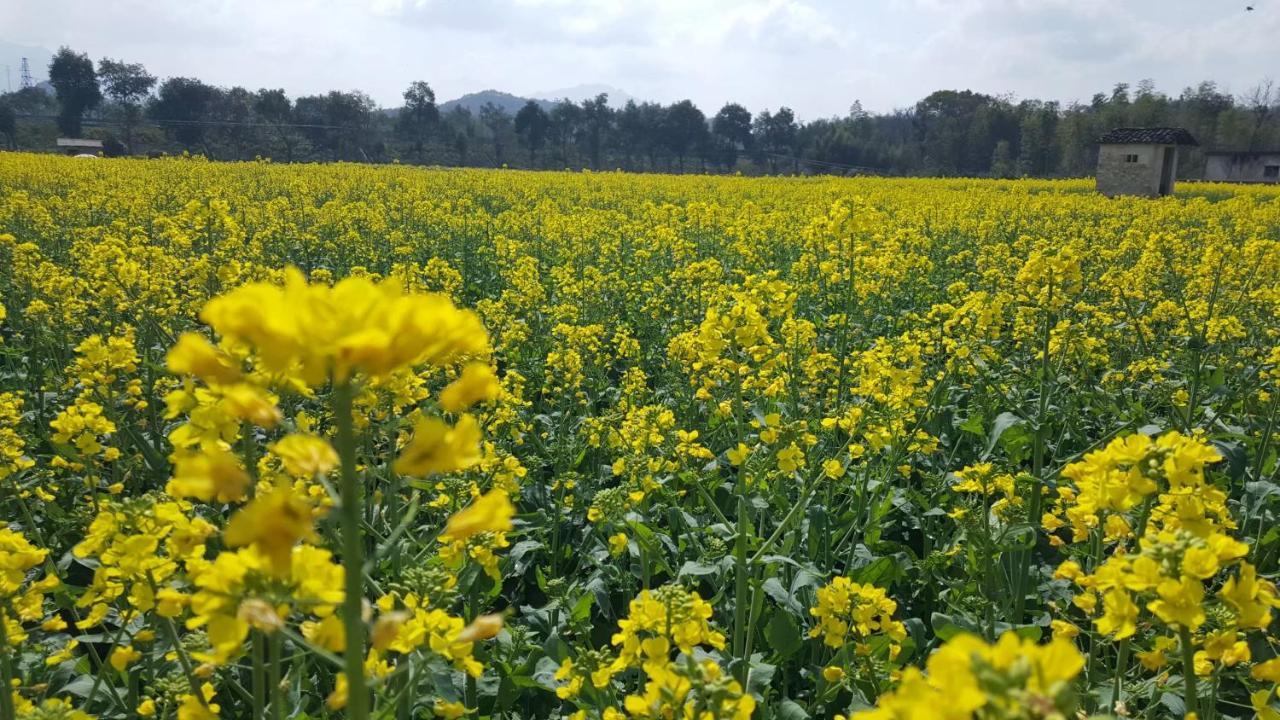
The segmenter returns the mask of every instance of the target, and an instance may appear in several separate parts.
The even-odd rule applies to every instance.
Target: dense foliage
[[[1277,417],[1280,395],[1280,199],[1275,188],[1181,185],[1176,198],[1102,199],[1083,181],[788,179],[217,163],[195,160],[81,160],[9,153],[0,157],[0,676],[0,717],[475,717],[508,718],[1063,718],[1114,713],[1123,717],[1278,718],[1275,625],[1280,554]]]
[[[745,174],[852,174],[1020,177],[1077,177],[1093,174],[1098,137],[1115,126],[1177,126],[1189,129],[1202,146],[1182,150],[1181,176],[1202,177],[1205,149],[1272,150],[1280,146],[1280,95],[1267,80],[1236,96],[1208,80],[1169,97],[1146,79],[1134,87],[1122,82],[1082,103],[1017,99],[969,91],[939,90],[907,108],[880,114],[866,112],[854,98],[846,116],[800,121],[789,107],[753,112],[731,101],[713,113],[684,100],[667,105],[633,101],[615,108],[604,94],[578,102],[526,101],[494,90],[476,94],[476,102],[439,105],[429,84],[416,80],[404,91],[402,106],[383,109],[361,91],[340,91],[290,98],[283,89],[221,88],[187,77],[168,78],[158,85],[142,66],[103,58],[95,85],[91,61],[64,48],[49,71],[58,90],[57,101],[36,87],[0,96],[0,133],[15,147],[42,151],[52,147],[55,127],[77,135],[82,115],[88,117],[88,134],[103,139],[107,154],[194,153],[222,160],[265,158],[286,162],[340,160],[469,166],[681,172],[741,172]],[[6,127],[5,112],[14,113],[19,121]],[[100,105],[99,83],[108,102]]]

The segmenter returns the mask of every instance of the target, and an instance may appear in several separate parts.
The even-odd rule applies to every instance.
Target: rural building
[[[1206,153],[1205,179],[1212,181],[1274,183],[1280,182],[1280,149],[1267,151],[1212,151]]]
[[[1179,146],[1198,146],[1197,142],[1186,129],[1179,128],[1115,128],[1098,139],[1100,145],[1096,181],[1097,191],[1107,196],[1128,195],[1155,197],[1172,193],[1176,176]]]
[[[87,154],[97,154],[103,150],[103,143],[97,140],[78,138],[57,138],[56,145],[59,151],[68,155]]]

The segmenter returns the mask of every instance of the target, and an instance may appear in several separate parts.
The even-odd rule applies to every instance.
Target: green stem
[[[762,605],[761,587],[763,582],[764,569],[762,568],[759,576],[753,576],[752,581],[751,602],[748,623],[748,628],[755,627]],[[745,641],[745,647],[743,657],[749,659],[753,650],[754,633],[748,632]],[[744,686],[749,686],[750,676],[750,662],[743,662],[746,669],[743,682]]]
[[[982,562],[982,581],[983,593],[986,597],[985,607],[986,629],[986,638],[988,642],[995,642],[995,607],[997,594],[994,587],[994,564],[990,517],[991,511],[991,497],[984,486],[982,518],[982,546],[981,550]]]
[[[757,551],[749,560],[749,564],[753,565],[758,562],[763,556],[782,535],[790,525],[807,507],[817,484],[816,474],[810,478],[803,491],[800,499],[791,509],[768,539],[767,538]]]
[[[107,671],[110,666],[106,663],[99,662],[95,674],[94,681],[86,697],[92,698],[97,695],[98,688],[102,686]],[[127,628],[127,624],[121,624],[112,632],[109,643],[112,648],[118,646],[121,637]],[[106,685],[122,708],[130,709],[125,700],[120,697],[119,692],[114,682],[107,682]]]
[[[404,676],[398,679],[400,686],[400,692],[395,703],[395,717],[399,720],[408,720],[411,716],[411,711],[410,698],[408,690],[413,687],[414,679],[414,666],[411,664]]]
[[[636,533],[637,546],[639,553],[639,560],[641,572],[642,589],[646,590],[650,589],[651,581],[651,574],[649,560],[648,547],[646,542],[640,534]]]
[[[477,708],[478,688],[476,678],[467,672],[464,689],[464,704],[466,708]],[[470,623],[477,617],[478,593],[477,588],[478,578],[473,578],[467,594],[467,619]]]
[[[1045,321],[1041,339],[1041,348],[1040,384],[1033,444],[1032,463],[1033,483],[1029,500],[1028,520],[1034,527],[1040,520],[1044,479],[1045,430],[1047,419],[1051,371],[1050,353],[1052,330],[1055,320],[1051,307],[1054,291],[1054,286],[1051,279],[1049,286]],[[1030,577],[1033,548],[1018,552],[1017,572],[1014,582],[1015,623],[1025,622],[1026,598]]]
[[[282,654],[283,638],[281,632],[273,632],[269,638],[269,665],[268,663],[270,702],[270,714],[271,720],[282,720],[283,716],[284,704],[283,694],[281,686],[281,674],[283,659]]]
[[[12,657],[12,651],[8,640],[6,628],[6,619],[3,612],[0,612],[0,657],[0,681],[3,685],[0,689],[0,720],[15,720],[15,710],[12,695],[12,680],[13,676]]]
[[[167,639],[177,655],[180,665],[187,680],[192,694],[202,706],[208,709],[208,705],[203,693],[201,683],[195,676],[195,669],[186,650],[181,644],[173,620],[169,618],[164,618],[160,625],[165,632]]]
[[[341,467],[340,497],[341,501],[340,513],[345,590],[342,614],[346,639],[344,666],[348,684],[347,715],[354,720],[367,720],[369,716],[369,697],[363,670],[366,640],[366,630],[362,615],[364,550],[363,539],[360,529],[362,514],[362,490],[356,472],[355,443],[352,414],[352,388],[348,382],[335,383],[332,396],[334,416],[337,432],[336,441]]]
[[[1179,637],[1181,646],[1182,666],[1184,685],[1184,704],[1187,712],[1199,714],[1199,704],[1196,692],[1196,681],[1194,663],[1194,651],[1192,643],[1190,630],[1184,626],[1179,629]]]
[[[253,630],[251,636],[252,674],[252,696],[253,718],[265,718],[266,696],[266,688],[263,637],[261,631]]]
[[[401,505],[402,501],[403,481],[399,474],[388,466],[387,524],[390,528],[395,519],[402,517]],[[398,539],[397,530],[393,528],[383,546],[391,550],[390,558],[393,571],[398,578],[402,567],[402,549],[398,543],[393,544],[393,540]],[[416,498],[413,506],[403,517],[416,513]],[[407,527],[402,522],[398,527]],[[382,551],[378,551],[378,556],[382,555]]]
[[[1123,677],[1125,673],[1128,660],[1129,648],[1129,638],[1122,639],[1119,646],[1117,666],[1114,681],[1114,688],[1112,698],[1112,706],[1114,710],[1123,700]]]
[[[745,494],[745,484],[740,479],[737,503],[737,534],[735,540],[735,574],[736,586],[735,591],[733,653],[738,663],[733,669],[734,676],[741,683],[745,684],[748,662],[744,655],[745,651],[746,619],[748,588],[747,534],[749,519]]]
[[[749,583],[748,546],[747,534],[750,526],[747,497],[746,469],[745,462],[737,470],[736,482],[737,510],[735,544],[734,548],[735,564],[735,592],[733,638],[733,656],[738,662],[732,669],[734,677],[745,686],[747,678],[748,661],[745,655],[745,638],[746,632],[748,587]],[[740,418],[745,409],[742,394],[742,386],[738,384],[736,410],[734,417],[735,430],[740,445],[742,441],[742,427]]]

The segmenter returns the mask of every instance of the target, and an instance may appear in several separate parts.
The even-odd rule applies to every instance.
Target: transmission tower
[[[31,74],[28,59],[22,56],[20,64],[20,84],[23,89],[34,87],[34,82]]]

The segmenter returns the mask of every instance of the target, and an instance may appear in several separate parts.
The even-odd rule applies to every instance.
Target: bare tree
[[[1277,99],[1273,81],[1267,78],[1258,83],[1241,97],[1241,104],[1245,106],[1253,118],[1253,125],[1251,129],[1249,140],[1249,150],[1257,149],[1257,144],[1263,128],[1271,117],[1275,114]]]

